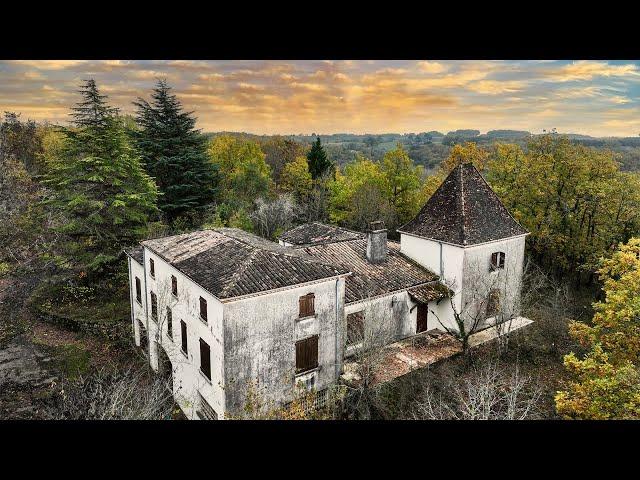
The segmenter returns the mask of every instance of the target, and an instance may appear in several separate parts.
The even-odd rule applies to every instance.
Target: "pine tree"
[[[73,110],[73,127],[63,130],[65,137],[64,145],[59,159],[49,164],[51,169],[44,181],[51,190],[51,196],[45,202],[61,221],[56,230],[67,235],[67,240],[63,244],[63,256],[71,266],[90,273],[108,273],[113,271],[123,248],[132,244],[146,234],[148,221],[156,212],[157,189],[153,181],[144,171],[139,158],[130,144],[122,121],[117,115],[117,110],[108,106],[104,95],[100,95],[93,79],[84,82],[79,93],[83,99]]]
[[[159,80],[151,96],[151,103],[141,99],[133,103],[138,107],[137,120],[140,129],[133,134],[139,151],[148,174],[154,178],[162,195],[159,200],[159,207],[171,222],[181,215],[195,212],[204,208],[213,201],[217,182],[217,174],[214,166],[209,162],[206,149],[206,139],[195,127],[196,119],[192,116],[192,112],[184,112],[181,104],[164,80]]]
[[[320,141],[320,137],[318,136],[313,144],[311,149],[307,155],[307,159],[309,167],[309,170],[314,180],[320,177],[327,172],[333,170],[333,164],[329,161]]]

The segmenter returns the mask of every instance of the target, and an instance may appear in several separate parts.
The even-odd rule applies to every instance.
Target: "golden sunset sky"
[[[108,95],[111,103],[126,113],[134,113],[132,102],[138,97],[147,98],[157,78],[165,78],[188,110],[193,110],[203,131],[241,131],[259,134],[400,133],[436,130],[444,133],[457,129],[477,129],[483,132],[495,129],[517,129],[540,133],[543,129],[599,136],[637,136],[640,132],[640,61],[437,61],[327,60],[305,61],[202,61],[189,60],[163,61],[106,60],[94,61],[14,60],[0,62],[0,109],[22,113],[22,118],[63,123],[69,119],[69,108],[78,100],[77,87],[83,79],[94,78],[102,92]]]

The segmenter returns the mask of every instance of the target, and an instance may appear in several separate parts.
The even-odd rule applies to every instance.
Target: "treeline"
[[[0,269],[29,264],[34,258],[83,278],[106,277],[122,268],[122,250],[147,237],[211,227],[226,226],[242,228],[272,239],[295,224],[311,221],[331,222],[355,229],[365,229],[370,221],[384,220],[393,238],[395,229],[412,218],[451,169],[461,162],[474,162],[517,220],[532,233],[527,241],[529,252],[540,262],[560,274],[576,274],[581,281],[589,282],[600,258],[609,255],[617,245],[640,233],[640,181],[637,173],[622,172],[616,156],[612,151],[592,149],[555,133],[528,137],[527,144],[466,142],[449,147],[445,158],[431,172],[411,159],[411,149],[432,143],[437,132],[402,136],[378,158],[374,153],[377,143],[365,136],[370,152],[355,152],[352,160],[341,165],[333,159],[326,141],[314,136],[312,142],[277,136],[273,137],[223,133],[206,135],[196,129],[196,117],[184,109],[165,81],[160,81],[147,99],[137,98],[135,116],[125,116],[112,107],[92,79],[82,84],[79,103],[71,109],[72,125],[65,127],[21,121],[16,114],[7,113],[1,125],[0,148],[0,213],[3,217],[0,229]]]

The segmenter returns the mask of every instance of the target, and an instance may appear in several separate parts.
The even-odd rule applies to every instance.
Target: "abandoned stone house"
[[[366,233],[318,223],[303,224],[281,235],[278,244],[237,229],[220,228],[149,240],[128,252],[132,319],[136,345],[143,347],[154,370],[171,377],[174,397],[188,418],[227,418],[242,410],[251,384],[257,385],[265,403],[279,405],[292,400],[299,385],[321,392],[339,379],[345,362],[369,338],[373,344],[386,344],[433,329],[457,329],[456,315],[468,321],[481,317],[486,324],[498,321],[499,315],[518,315],[526,232],[513,218],[473,165],[464,163],[454,169],[414,219],[398,229],[400,242],[389,241],[383,225],[375,221]]]

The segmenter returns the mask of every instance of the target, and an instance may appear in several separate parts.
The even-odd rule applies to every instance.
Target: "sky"
[[[108,95],[110,103],[125,113],[134,113],[133,101],[140,97],[147,99],[157,79],[165,78],[186,108],[198,118],[197,126],[204,131],[239,131],[260,134],[398,133],[474,129],[484,132],[496,129],[517,129],[538,133],[555,128],[560,132],[602,136],[636,136],[640,134],[640,61],[493,61],[481,60],[459,61],[420,60],[412,61],[361,60],[267,61],[207,61],[185,60],[164,61],[106,60],[0,60],[0,110],[21,113],[23,118],[64,124],[69,118],[69,109],[79,98],[77,90],[82,79],[94,78],[102,92]]]

